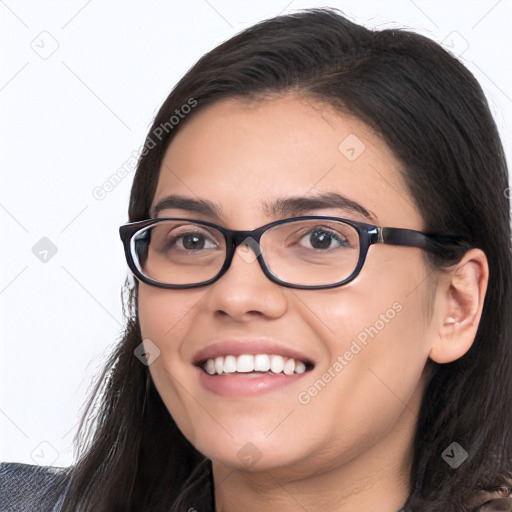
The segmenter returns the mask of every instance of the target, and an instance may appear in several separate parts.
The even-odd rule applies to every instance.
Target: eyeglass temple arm
[[[446,235],[426,234],[418,231],[400,228],[379,228],[379,234],[377,243],[383,243],[401,246],[416,247],[439,254],[448,259],[460,259],[465,252],[473,246],[459,236]]]

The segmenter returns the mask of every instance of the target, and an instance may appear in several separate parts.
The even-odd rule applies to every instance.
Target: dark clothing
[[[0,463],[0,512],[58,512],[61,508],[69,482],[69,475],[65,468],[33,465],[18,463]]]

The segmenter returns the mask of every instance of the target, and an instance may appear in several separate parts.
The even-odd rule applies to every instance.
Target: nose
[[[258,245],[252,238],[241,243],[236,249],[230,267],[220,279],[211,285],[208,295],[205,299],[205,304],[216,316],[227,316],[238,321],[244,321],[257,316],[272,318],[277,318],[283,315],[287,309],[287,298],[283,287],[269,280],[263,272],[257,260],[260,250]]]

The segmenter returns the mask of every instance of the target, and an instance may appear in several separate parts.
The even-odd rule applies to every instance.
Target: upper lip
[[[192,361],[194,365],[200,365],[208,359],[213,359],[219,356],[233,355],[237,356],[245,354],[275,354],[302,361],[308,365],[313,366],[314,364],[313,360],[297,349],[289,347],[278,341],[267,339],[225,339],[227,340],[216,341],[199,349],[195,354]]]

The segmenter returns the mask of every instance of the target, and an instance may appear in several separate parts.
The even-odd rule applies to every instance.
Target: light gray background
[[[0,426],[2,445],[0,460],[63,466],[74,462],[72,443],[82,405],[95,375],[120,335],[122,318],[120,290],[127,272],[117,226],[127,221],[127,205],[136,156],[156,111],[180,76],[204,53],[242,29],[262,19],[301,8],[326,5],[324,1],[261,0],[257,2],[227,0],[157,1],[102,1],[98,0],[36,1],[0,0],[0,36],[3,58],[0,70],[1,168],[0,208],[1,236],[0,314],[2,340]],[[512,123],[512,38],[509,22],[512,17],[511,0],[452,1],[400,0],[374,1],[340,0],[328,3],[369,28],[406,27],[451,46],[483,86],[502,135],[509,162],[511,151],[509,135]],[[123,165],[127,175],[119,185],[99,199],[102,185]]]

